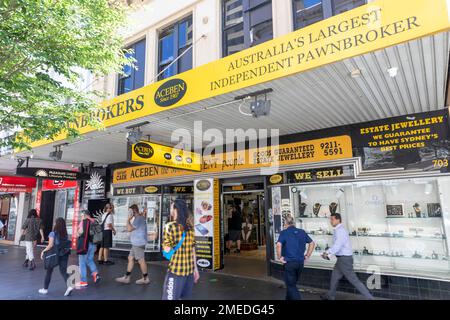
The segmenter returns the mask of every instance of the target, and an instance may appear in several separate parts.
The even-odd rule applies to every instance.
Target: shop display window
[[[115,208],[114,222],[116,231],[116,236],[113,237],[113,247],[120,249],[131,249],[130,234],[127,230],[127,221],[129,214],[129,207],[134,204],[138,205],[140,211],[147,207],[147,223],[148,241],[146,247],[146,251],[156,252],[160,251],[160,238],[159,234],[160,218],[160,211],[161,195],[148,195],[144,196],[124,197],[117,197],[112,200]]]
[[[304,229],[313,238],[317,246],[313,255],[307,263],[310,267],[331,268],[335,262],[324,260],[319,255],[332,244],[333,229],[329,221],[330,213],[336,212],[342,215],[344,225],[349,233],[354,253],[354,263],[355,269],[363,272],[377,266],[382,274],[410,275],[446,279],[450,278],[450,269],[446,228],[450,221],[448,214],[444,209],[449,200],[447,195],[450,188],[450,180],[446,178],[423,178],[417,179],[379,180],[372,181],[328,184],[297,184],[272,188],[272,209],[274,213],[274,242],[277,238],[283,226],[284,217],[290,213],[294,215],[297,227]],[[277,226],[277,212],[280,220]],[[283,188],[289,188],[283,192]]]

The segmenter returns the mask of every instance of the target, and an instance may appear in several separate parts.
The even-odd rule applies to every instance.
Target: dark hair
[[[28,214],[27,218],[35,217],[36,218],[38,216],[37,211],[36,209],[30,209]]]
[[[83,210],[80,212],[84,215],[87,215],[92,218],[93,217],[92,213],[88,210]]]
[[[333,213],[332,212],[331,217],[335,217],[335,219],[340,220],[338,221],[342,222],[342,219],[341,214],[337,213]]]
[[[139,213],[139,209],[137,205],[135,204],[132,205],[128,208],[133,210],[133,213]]]
[[[67,232],[66,223],[64,219],[60,217],[56,219],[55,224],[53,230],[57,235],[59,238],[60,239],[67,239],[68,235]]]
[[[113,210],[111,211],[114,211],[114,205],[111,203],[106,203],[104,207],[104,211],[106,211],[108,206],[109,207]]]
[[[173,204],[174,207],[177,211],[177,217],[176,221],[177,223],[182,225],[184,229],[185,230],[189,230],[191,227],[189,223],[188,224],[189,216],[189,211],[187,207],[186,202],[182,199],[176,199]]]

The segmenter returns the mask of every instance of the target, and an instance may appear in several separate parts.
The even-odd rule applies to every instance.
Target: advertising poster
[[[448,115],[448,110],[440,110],[431,112],[414,114],[374,121],[352,126],[352,141],[356,156],[360,156],[364,170],[373,170],[395,168],[403,168],[407,170],[415,169],[428,171],[433,170],[439,170],[443,172],[448,172],[450,149]]]
[[[91,171],[89,179],[83,183],[84,187],[84,191],[83,198],[86,199],[101,199],[105,198],[106,188],[106,169],[95,169]]]
[[[218,190],[217,180],[211,179],[194,180],[194,224],[196,245],[197,263],[200,268],[207,269],[214,269],[214,255],[215,239],[220,240],[218,236],[215,237],[215,233],[217,228],[217,223],[219,219],[215,217],[219,209],[218,200],[215,196],[215,186]]]

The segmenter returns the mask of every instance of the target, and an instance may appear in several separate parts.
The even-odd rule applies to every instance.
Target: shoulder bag
[[[175,253],[182,245],[183,241],[184,242],[186,234],[184,231],[180,240],[176,246],[169,251],[168,252],[164,251],[163,250],[163,255],[167,260],[171,260],[172,257]]]

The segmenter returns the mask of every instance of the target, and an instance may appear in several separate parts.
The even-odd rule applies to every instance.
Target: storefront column
[[[450,178],[447,177],[445,178],[438,179],[438,184],[440,192],[440,199],[442,206],[442,211],[444,227],[444,233],[446,237],[446,239],[447,251],[449,248],[450,224]],[[450,264],[449,267],[450,269]]]
[[[26,207],[27,209],[26,200],[26,193],[22,192],[19,195],[18,203],[17,216],[15,233],[14,242],[15,245],[19,245],[20,240],[21,230],[24,219],[24,216],[26,219]]]

